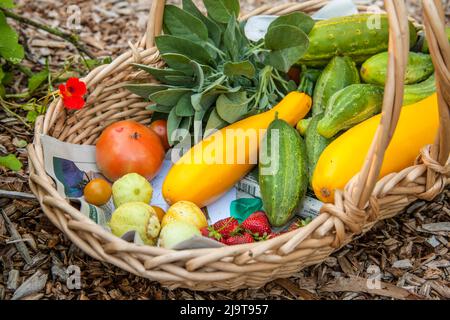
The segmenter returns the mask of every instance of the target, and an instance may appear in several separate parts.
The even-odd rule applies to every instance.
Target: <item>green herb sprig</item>
[[[149,73],[160,84],[140,83],[127,85],[127,89],[153,102],[147,109],[154,110],[154,118],[167,118],[169,143],[173,145],[182,141],[192,133],[197,137],[198,125],[194,126],[194,121],[202,121],[202,137],[215,129],[219,129],[248,116],[268,110],[278,102],[288,93],[297,89],[296,84],[287,77],[287,72],[302,56],[308,50],[309,42],[307,35],[315,24],[311,17],[298,12],[279,17],[271,23],[264,39],[257,42],[249,41],[244,34],[244,23],[240,23],[237,19],[240,9],[238,0],[203,0],[208,15],[204,16],[191,0],[182,0],[182,9],[172,5],[166,5],[163,20],[163,34],[155,39],[156,45],[167,67],[163,70],[140,64],[134,66]],[[183,134],[173,134],[178,129],[185,129]]]

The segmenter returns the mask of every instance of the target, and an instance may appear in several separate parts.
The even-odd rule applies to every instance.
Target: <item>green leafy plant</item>
[[[19,171],[22,167],[22,163],[18,160],[16,156],[12,154],[8,154],[7,156],[0,156],[0,166],[5,167],[11,170],[15,171]]]
[[[244,23],[240,23],[236,18],[239,14],[239,0],[203,0],[208,14],[204,16],[191,0],[182,0],[182,9],[172,5],[166,5],[163,20],[163,34],[155,39],[156,45],[167,67],[163,70],[140,64],[134,66],[147,72],[161,84],[139,83],[127,85],[128,90],[153,102],[148,108],[153,111],[155,118],[167,118],[168,136],[171,146],[184,140],[190,131],[194,133],[194,137],[203,136],[203,132],[198,132],[198,125],[194,126],[194,121],[201,121],[206,135],[213,129],[218,129],[248,116],[262,112],[272,107],[289,92],[297,89],[295,82],[289,80],[287,73],[291,66],[297,62],[309,47],[308,35],[315,22],[307,15],[300,13],[294,13],[277,18],[270,26],[264,39],[257,42],[249,41],[244,34]],[[183,134],[174,134],[176,129],[186,129]]]
[[[0,35],[1,33],[0,42],[0,97],[5,95],[5,90],[4,86],[8,79],[8,74],[4,70],[3,65],[7,62],[14,64],[18,63],[23,59],[24,55],[24,50],[22,46],[18,42],[18,36],[14,29],[10,27],[7,23],[6,18],[2,11],[0,11]],[[13,0],[0,0],[0,8],[9,9],[14,7]]]

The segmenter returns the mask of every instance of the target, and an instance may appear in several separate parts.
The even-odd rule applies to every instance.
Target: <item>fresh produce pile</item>
[[[166,67],[161,69],[135,64],[160,82],[130,84],[126,88],[152,102],[149,108],[154,111],[150,128],[131,121],[121,121],[106,128],[97,142],[97,164],[104,176],[113,182],[112,188],[106,181],[93,180],[85,187],[85,199],[95,205],[103,205],[112,196],[116,208],[110,222],[111,231],[119,237],[134,229],[145,244],[171,248],[194,236],[203,236],[228,245],[267,240],[305,225],[310,221],[294,218],[309,187],[322,202],[333,202],[334,190],[342,189],[361,167],[380,120],[388,62],[388,18],[382,14],[380,27],[373,30],[368,22],[370,15],[362,14],[314,22],[308,15],[297,13],[279,17],[271,23],[264,38],[257,42],[249,41],[244,34],[245,23],[238,22],[239,4],[237,0],[204,0],[207,16],[200,13],[191,0],[183,0],[183,9],[167,4],[164,16],[164,35],[156,37],[156,43]],[[421,147],[433,142],[438,126],[438,114],[433,65],[427,50],[426,40],[410,22],[409,28],[411,49],[405,80],[404,106],[395,134],[387,151],[380,177],[412,165]],[[245,217],[241,222],[232,216],[209,225],[201,208],[215,202],[255,167],[259,170],[259,184],[263,208]],[[161,194],[170,206],[166,213],[160,208],[151,206],[153,190],[150,181],[159,173],[166,151],[187,142],[196,144],[176,161],[165,178]],[[241,150],[245,162],[208,161],[219,154],[236,159]],[[239,132],[240,144],[226,134],[230,129]],[[254,131],[262,132],[255,143],[251,143]]]

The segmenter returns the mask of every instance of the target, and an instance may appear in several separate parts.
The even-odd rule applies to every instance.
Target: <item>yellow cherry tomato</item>
[[[86,185],[84,189],[84,194],[85,200],[89,203],[93,205],[100,206],[106,204],[109,200],[111,196],[112,192],[111,186],[108,182],[103,179],[99,178],[95,178]]]

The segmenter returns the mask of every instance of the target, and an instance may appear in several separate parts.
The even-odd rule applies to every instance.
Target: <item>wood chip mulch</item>
[[[28,184],[27,156],[23,141],[32,142],[32,130],[25,127],[17,118],[0,111],[0,155],[15,153],[24,164],[24,169],[15,174],[0,167],[0,299],[197,299],[343,299],[347,300],[364,299],[450,299],[450,189],[446,191],[431,202],[419,201],[411,205],[406,211],[395,218],[380,222],[369,232],[331,256],[323,263],[300,271],[291,278],[276,280],[257,290],[241,290],[234,292],[197,292],[181,289],[170,291],[151,281],[134,276],[111,265],[94,260],[83,253],[49,222],[32,196],[27,201],[22,198],[30,193]],[[149,1],[63,1],[66,5],[55,5],[54,1],[42,0],[37,3],[19,0],[18,12],[28,17],[47,23],[63,26],[69,4],[78,4],[82,10],[91,13],[83,15],[81,37],[96,55],[116,55],[128,49],[127,40],[138,39],[145,27]],[[57,66],[75,51],[65,43],[60,44],[61,40],[30,28],[22,28],[29,45],[28,54],[42,64],[46,56],[52,56],[52,63]],[[80,290],[68,278],[67,270],[76,266],[80,269]],[[268,1],[248,0],[243,4],[247,10]],[[412,7],[417,8],[416,1],[407,1]],[[22,192],[18,198],[14,192]]]

